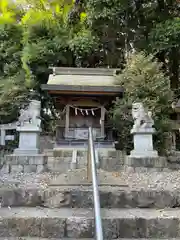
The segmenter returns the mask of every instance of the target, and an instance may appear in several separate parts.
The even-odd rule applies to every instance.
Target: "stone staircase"
[[[49,239],[59,240],[66,239],[95,239],[93,207],[93,197],[91,185],[81,183],[77,184],[77,178],[75,177],[65,183],[65,175],[60,175],[52,180],[46,187],[38,186],[15,186],[0,188],[0,197],[1,201],[0,216],[0,239],[5,240],[25,239],[32,240],[38,239],[42,240]],[[163,190],[147,188],[135,188],[129,186],[118,177],[110,177],[108,172],[106,182],[99,187],[102,219],[104,235],[104,239],[157,239],[180,239],[180,191]],[[72,176],[74,172],[72,171],[68,176]],[[100,176],[105,176],[105,171]],[[113,181],[119,183],[114,185]],[[109,186],[105,183],[109,182]],[[68,178],[66,173],[66,179]]]

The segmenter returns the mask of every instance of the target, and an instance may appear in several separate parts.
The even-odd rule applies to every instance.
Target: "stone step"
[[[0,197],[1,207],[16,206],[28,206],[32,207],[41,206],[51,208],[60,208],[64,207],[79,208],[89,208],[93,207],[93,199],[92,186],[63,186],[59,187],[37,188],[0,188]],[[159,209],[168,207],[175,208],[180,208],[180,191],[168,191],[148,189],[133,189],[126,187],[121,187],[103,186],[99,187],[100,193],[100,200],[102,209],[103,208],[159,208]]]
[[[9,237],[11,238],[0,238],[0,240],[68,240],[71,238],[41,238],[25,237],[18,238],[12,237],[13,238]],[[154,238],[133,238],[129,239],[125,238],[119,238],[115,240],[158,240]],[[77,239],[73,238],[73,240],[80,240],[78,239],[85,240],[94,240],[94,238],[81,238]],[[167,239],[162,239],[165,240],[180,240],[180,238],[169,238]]]
[[[67,240],[71,238],[49,238],[51,239],[47,238],[41,238],[25,237],[18,238],[14,237],[10,237],[6,238],[0,238],[0,240]],[[154,238],[133,238],[129,239],[125,238],[119,238],[115,240],[134,240],[132,239],[137,240],[158,240]],[[73,240],[80,240],[78,239],[85,240],[95,240],[92,238],[81,238],[77,239],[73,238]],[[169,238],[167,239],[162,239],[165,240],[180,240],[180,238]]]
[[[1,208],[0,211],[1,220],[0,227],[0,234],[1,238],[26,236],[30,237],[55,238],[70,238],[74,239],[79,238],[79,239],[86,238],[94,238],[94,224],[93,209],[76,209],[64,208],[60,209],[30,208]],[[164,209],[160,210],[154,209],[101,209],[102,219],[103,224],[104,238],[110,239],[127,238],[149,238],[162,239],[167,238],[167,239],[180,237],[180,209]]]

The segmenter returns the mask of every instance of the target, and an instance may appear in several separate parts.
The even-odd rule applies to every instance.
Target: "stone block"
[[[48,155],[48,159],[47,162],[49,163],[53,163],[55,159],[53,159],[55,158],[51,156],[50,158]]]
[[[78,150],[77,152],[77,156],[80,157],[86,157],[87,153],[87,151],[82,150]]]
[[[54,217],[55,218],[47,218],[49,217],[42,219],[41,228],[41,237],[46,238],[60,238],[65,237],[65,219],[58,218]]]
[[[35,207],[41,204],[42,202],[41,193],[37,190],[39,189],[33,189],[27,188],[29,189],[16,188],[12,189],[5,188],[1,189],[0,190],[1,207],[6,207],[10,206],[13,207],[28,206]]]
[[[94,236],[94,220],[92,219],[80,218],[72,217],[68,219],[67,218],[66,225],[67,237],[70,238],[93,238]]]
[[[56,157],[72,157],[72,150],[65,150],[59,149],[61,150],[55,149],[53,153],[53,156]]]
[[[125,163],[124,164],[128,166],[136,167],[140,167],[155,168],[162,168],[167,166],[166,158],[160,157],[162,158],[158,157],[157,158],[151,157],[153,158],[149,157],[138,157],[126,156],[125,161]]]
[[[24,165],[24,173],[38,172],[37,171],[37,165],[33,164],[29,165]]]
[[[4,174],[8,174],[10,172],[10,168],[9,164],[4,164],[0,170],[1,173]]]
[[[70,168],[70,164],[64,163],[55,163],[49,166],[49,170],[51,170],[53,172],[66,173]]]
[[[41,219],[31,217],[27,219],[26,220],[26,216],[23,217],[25,218],[21,218],[15,217],[17,218],[8,219],[8,223],[10,235],[12,237],[20,237],[24,236],[33,237],[40,236],[41,223]]]
[[[7,219],[3,219],[1,215],[0,222],[0,237],[1,237],[4,239],[2,240],[6,239],[6,238],[11,236],[12,229],[9,229],[9,221],[8,223]]]
[[[179,223],[179,219],[173,219],[166,218],[168,219],[154,218],[156,219],[152,219],[146,220],[147,229],[146,227],[146,237],[149,238],[149,237],[151,238],[160,239],[165,238],[169,239],[170,238],[174,238],[179,237],[179,230],[180,232]]]
[[[68,162],[71,158],[72,160],[72,157],[56,157],[55,159],[54,157],[54,162],[60,163],[68,160]]]
[[[18,165],[18,164],[22,165],[27,164],[29,163],[29,159],[27,155],[20,155],[12,154],[10,155],[6,155],[6,162],[10,163],[8,164]]]
[[[63,156],[62,155],[62,150],[54,150],[53,155],[54,158],[59,157]]]
[[[155,158],[154,163],[155,163],[155,167],[160,168],[166,168],[168,165],[167,158],[165,157],[157,157],[159,158]]]
[[[47,171],[51,171],[50,172],[54,170],[54,164],[52,163],[48,163],[47,166]]]
[[[27,156],[16,156],[16,157],[18,164],[23,165],[29,164],[29,157]]]
[[[11,154],[12,155],[5,155],[5,162],[9,164],[15,163],[13,164],[18,164],[18,160],[15,155]]]
[[[47,156],[41,155],[37,155],[33,156],[29,156],[29,164],[32,165],[30,164],[35,165],[42,165],[47,163]]]
[[[63,151],[63,155],[61,156],[66,157],[72,157],[72,150],[68,150],[70,151]]]
[[[110,150],[112,151],[108,151],[107,154],[108,157],[116,158],[117,154],[116,150]]]
[[[180,163],[180,156],[168,156],[167,158],[168,162],[173,163]]]
[[[37,173],[42,173],[47,171],[48,169],[46,165],[37,165],[36,172]]]
[[[112,157],[104,157],[102,158],[101,156],[100,162],[100,166],[103,170],[108,171],[117,171],[119,170],[121,165],[122,165],[120,159],[115,157],[116,158]]]
[[[23,165],[11,165],[10,169],[11,173],[20,173],[24,171]]]

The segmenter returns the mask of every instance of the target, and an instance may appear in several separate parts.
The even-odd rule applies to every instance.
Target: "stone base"
[[[44,155],[39,154],[29,155],[21,155],[14,154],[10,155],[6,155],[5,158],[5,164],[2,169],[1,172],[3,171],[5,173],[28,173],[33,172],[40,173],[46,171],[47,167],[46,168],[47,161],[47,157]]]
[[[48,167],[49,171],[54,172],[64,173],[71,169],[73,157],[73,148],[68,148],[70,149],[64,148],[59,148],[54,151],[52,150],[50,151],[46,149],[47,150],[43,153],[47,155],[48,159]],[[99,165],[98,166],[102,169],[106,171],[116,171],[120,170],[122,165],[124,164],[124,160],[125,154],[112,148],[99,148],[98,150],[97,148],[98,161],[97,161]],[[77,151],[76,162],[73,162],[73,163],[77,169],[84,168],[88,167],[87,166],[87,149],[84,149],[80,148],[82,149],[77,149]]]
[[[161,168],[159,166],[159,168],[143,167],[136,167],[124,165],[121,170],[121,172],[125,172],[129,174],[138,173],[152,173],[157,172],[155,173],[164,172],[171,172],[176,170],[178,169],[171,169],[166,167],[164,168],[165,167]]]
[[[19,131],[19,145],[17,149],[15,149],[14,153],[18,155],[30,155],[39,154],[39,149],[40,135],[41,129],[37,127],[33,126],[25,126],[17,128],[17,131]]]
[[[142,158],[151,157],[149,158],[156,157],[154,158],[158,157],[158,155],[157,151],[154,150],[153,145],[153,138],[152,136],[155,130],[152,128],[142,128],[138,130],[136,130],[132,129],[131,133],[133,134],[134,150],[132,150],[130,155],[131,157]]]
[[[137,167],[154,168],[163,168],[167,167],[168,164],[166,158],[164,157],[133,157],[130,155],[131,156],[127,156],[125,159],[124,165],[133,167]]]
[[[35,148],[37,149],[30,149],[32,150],[26,149],[22,149],[18,148],[14,150],[14,154],[17,155],[24,155],[22,156],[31,155],[31,156],[34,155],[39,154],[40,153],[39,149]]]
[[[157,158],[158,156],[158,152],[154,150],[150,151],[143,151],[141,152],[136,150],[132,150],[130,156],[130,157],[135,158]]]

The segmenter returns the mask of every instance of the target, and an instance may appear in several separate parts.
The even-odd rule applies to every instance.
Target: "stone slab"
[[[19,155],[30,155],[39,154],[40,152],[41,151],[37,148],[31,149],[18,148],[14,150],[14,154]]]
[[[10,166],[8,164],[4,164],[0,170],[1,173],[4,174],[8,174],[10,171]]]
[[[35,165],[42,165],[47,163],[47,156],[46,156],[42,154],[38,154],[26,155],[27,154],[20,155],[16,154],[12,154],[10,155],[6,155],[5,158],[5,162],[11,164],[18,165],[18,164],[22,165],[26,165],[30,164]]]
[[[18,126],[16,129],[17,131],[22,132],[38,132],[38,133],[42,131],[42,129],[40,127],[34,126],[30,124],[26,124],[23,126]]]
[[[140,157],[143,158],[149,157],[152,158],[157,158],[158,156],[158,152],[154,150],[150,151],[142,151],[132,150],[130,154],[131,157],[140,158]]]
[[[55,176],[53,180],[50,183],[50,185],[56,186],[67,185],[81,185],[85,184],[92,185],[92,182],[87,180],[87,169],[85,168],[81,168],[83,169],[76,169],[71,170],[64,174],[59,174],[59,176]],[[102,171],[104,170],[100,169],[97,171],[97,175],[98,179],[100,185],[110,185],[123,186],[127,186],[127,184],[126,182],[121,180],[120,178],[120,174],[118,173],[113,173],[106,171]]]
[[[163,168],[167,167],[168,164],[166,158],[164,157],[138,157],[126,156],[125,160],[124,165],[135,167],[140,167],[159,168]]]
[[[81,187],[63,186],[65,187],[49,187],[45,189],[37,188],[11,188],[13,189],[6,188],[0,189],[1,207],[16,206],[29,206],[33,207],[40,206],[45,206],[51,208],[60,208],[64,207],[77,208],[93,208],[93,200],[92,187],[85,186]],[[180,193],[177,191],[168,191],[148,189],[131,189],[124,187],[119,187],[105,186],[103,187],[99,187],[100,199],[101,207],[104,208],[152,208],[161,209],[169,207],[174,208],[180,207]]]
[[[39,238],[29,237],[22,237],[19,239],[20,238],[9,237],[5,239],[4,238],[0,238],[0,240],[48,240],[50,239],[48,238],[41,238],[37,237]],[[136,238],[136,240],[156,240],[158,239],[152,238]],[[69,238],[51,238],[50,240],[69,240]],[[180,238],[164,238],[166,239],[162,239],[165,240],[180,240]],[[94,240],[94,238],[79,238],[82,240]],[[134,238],[133,239],[131,238],[132,239],[122,238],[117,238],[117,240],[133,240]],[[72,239],[74,240],[78,240],[80,239],[74,238]],[[107,240],[109,239],[104,239]]]
[[[36,208],[1,208],[0,211],[1,221],[0,232],[0,236],[5,238],[8,237],[19,237],[23,236],[49,238],[61,238],[65,237],[74,239],[79,238],[94,238],[94,215],[92,210],[82,209],[72,209],[66,208],[58,209]],[[164,209],[160,210],[152,209],[101,209],[101,213],[104,236],[104,238],[110,239],[125,238],[149,238],[162,239],[167,238],[167,239],[180,237],[180,209]]]
[[[48,157],[42,154],[25,155],[20,155],[12,154],[10,155],[6,155],[5,158],[5,163],[6,163],[0,171],[2,173],[33,173],[31,172],[40,173],[46,171],[47,171],[46,165],[47,163],[47,159]]]

